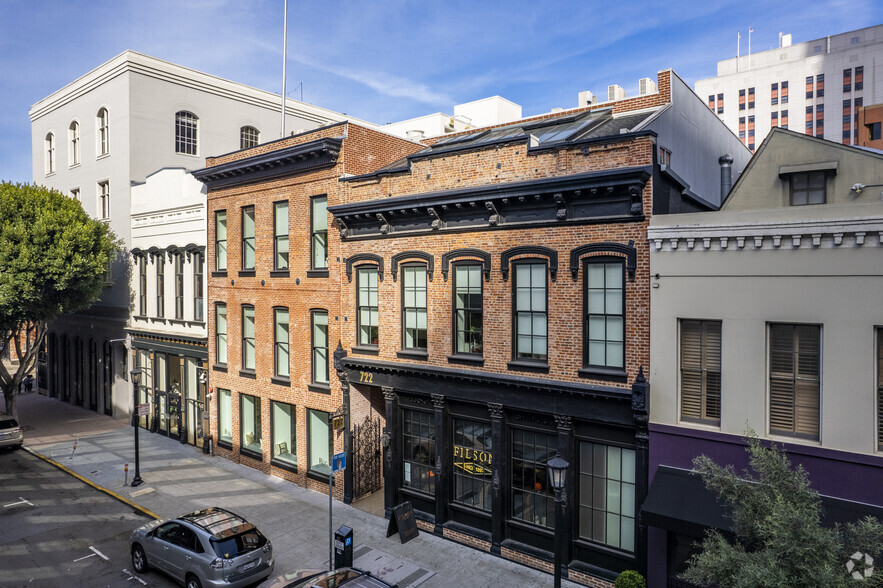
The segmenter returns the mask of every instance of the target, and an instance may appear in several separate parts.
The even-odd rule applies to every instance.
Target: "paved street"
[[[303,489],[293,484],[221,458],[205,455],[195,448],[155,434],[141,434],[141,473],[145,484],[135,489],[125,485],[124,464],[130,463],[130,479],[134,468],[134,446],[132,429],[123,422],[35,394],[20,395],[18,402],[19,420],[27,428],[25,444],[30,451],[41,454],[99,486],[161,517],[171,517],[209,506],[221,506],[235,511],[257,525],[273,542],[278,574],[300,568],[322,568],[328,565],[328,495]],[[382,576],[403,588],[419,586],[427,588],[464,585],[472,587],[521,586],[552,586],[552,576],[425,533],[403,545],[396,536],[386,538],[388,520],[335,501],[333,527],[344,525],[354,528],[354,565]],[[131,518],[120,523],[125,529],[116,537],[126,550],[128,534],[143,519],[122,503],[115,509]],[[133,586],[133,582],[120,578],[117,585],[108,578],[108,585]],[[156,573],[149,573],[150,579],[156,583]],[[565,580],[563,586],[578,586]],[[110,521],[114,515],[109,512],[105,518]],[[71,459],[75,440],[78,446]]]
[[[7,587],[111,586],[132,585],[137,582],[132,571],[127,542],[132,529],[151,519],[140,511],[75,478],[66,472],[25,451],[8,450],[0,450],[0,571],[0,585]],[[174,582],[157,574],[140,576],[144,586],[157,587],[175,586]]]

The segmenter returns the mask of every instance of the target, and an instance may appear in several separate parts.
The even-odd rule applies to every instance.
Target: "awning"
[[[701,534],[706,527],[732,532],[732,520],[729,515],[730,511],[723,501],[719,501],[715,493],[707,489],[701,477],[689,470],[660,466],[657,471],[641,510],[642,519],[649,525],[689,535]],[[855,522],[866,516],[873,516],[883,522],[883,507],[822,495],[823,524],[831,528],[837,523]]]
[[[726,508],[720,504],[712,491],[707,490],[701,477],[691,471],[664,466],[660,466],[656,473],[647,496],[642,507],[642,519],[650,525],[689,535],[701,534],[704,529],[709,527],[727,531],[732,531],[732,520],[726,516]]]

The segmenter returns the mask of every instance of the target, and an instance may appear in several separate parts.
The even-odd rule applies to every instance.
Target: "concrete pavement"
[[[129,482],[134,474],[134,445],[132,428],[126,423],[34,393],[18,396],[18,419],[25,429],[25,447],[51,460],[98,487],[164,519],[210,506],[221,506],[243,515],[273,541],[277,575],[301,568],[327,568],[329,561],[328,496],[221,458],[205,455],[197,448],[142,430],[140,437],[140,465],[144,484],[136,488],[125,485],[124,464],[129,463]],[[388,520],[337,501],[333,502],[333,529],[345,524],[354,529],[354,564],[404,588],[420,586],[427,588],[455,586],[486,587],[509,586],[552,586],[552,576],[424,532],[415,539],[401,545],[398,536],[386,537]],[[562,586],[579,586],[565,580]]]

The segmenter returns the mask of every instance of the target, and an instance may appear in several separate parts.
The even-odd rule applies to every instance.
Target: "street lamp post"
[[[132,488],[141,485],[143,481],[140,475],[139,442],[139,420],[138,409],[139,403],[138,392],[142,370],[138,367],[130,371],[133,384],[133,406],[132,423],[134,427],[135,453],[135,474],[131,484]]]
[[[562,531],[564,526],[564,511],[567,500],[565,488],[566,475],[569,463],[557,454],[547,462],[550,484],[554,491],[555,511],[554,564],[554,588],[561,588],[561,561],[565,547],[562,543],[564,538]]]

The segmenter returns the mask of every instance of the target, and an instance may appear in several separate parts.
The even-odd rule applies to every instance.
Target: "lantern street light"
[[[561,561],[564,549],[562,543],[563,539],[564,515],[567,500],[565,488],[566,476],[569,463],[556,452],[555,456],[547,462],[550,486],[554,489],[555,513],[554,582],[554,588],[561,588]]]
[[[139,442],[139,421],[140,415],[138,414],[139,400],[139,388],[142,371],[140,368],[134,368],[130,373],[133,384],[133,404],[132,423],[134,427],[135,453],[135,474],[131,484],[132,488],[141,485],[143,481],[140,475]]]

